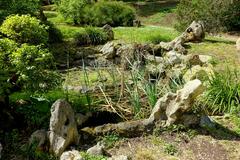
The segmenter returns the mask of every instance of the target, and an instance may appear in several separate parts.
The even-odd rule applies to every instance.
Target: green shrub
[[[240,5],[239,0],[221,0],[223,1],[215,0],[190,0],[192,1],[186,0],[181,0],[178,6],[176,11],[178,18],[178,22],[177,26],[176,26],[178,30],[183,30],[194,20],[202,20],[205,24],[205,29],[212,32],[224,30],[232,30],[239,29],[240,27],[240,9],[239,11]]]
[[[87,14],[84,9],[89,2],[88,0],[60,0],[62,1],[57,1],[58,9],[61,14],[62,14],[65,19],[70,19],[76,24],[82,24],[84,21],[84,16]]]
[[[108,39],[107,33],[105,32],[101,29],[90,27],[86,28],[85,29],[85,30],[76,34],[75,36],[75,40],[78,45],[97,45],[106,43]]]
[[[19,15],[25,14],[36,15],[36,12],[38,12],[40,8],[40,5],[39,0],[1,0],[0,3],[0,23],[8,16],[14,14],[21,14]]]
[[[0,67],[1,69],[5,68],[9,68],[11,65],[9,57],[13,51],[14,52],[17,48],[18,47],[17,43],[12,40],[5,38],[4,39],[0,39]]]
[[[8,19],[5,20],[0,28],[0,31],[4,34],[11,39],[15,40],[17,42],[22,43],[39,44],[43,43],[47,43],[48,39],[48,33],[47,31],[48,27],[39,23],[41,22],[34,17],[29,16],[31,15],[21,15],[23,16],[17,15],[13,15],[6,18]]]
[[[123,2],[111,1],[101,1],[96,3],[95,3],[93,7],[90,10],[88,15],[90,16],[90,24],[94,25],[95,26],[102,26],[106,24],[108,24],[112,26],[131,26],[133,25],[133,21],[136,17],[135,11],[134,9]]]
[[[57,2],[58,8],[60,12],[63,16],[65,19],[69,19],[75,24],[86,24],[94,26],[102,26],[106,24],[108,24],[112,26],[132,26],[133,24],[133,20],[134,20],[136,16],[134,8],[133,8],[129,6],[123,2],[111,1],[101,1],[94,3],[91,2],[86,0],[63,0]]]
[[[204,97],[204,99],[209,107],[210,111],[219,113],[226,113],[240,111],[240,75],[239,71],[227,69],[224,71],[220,72],[216,72],[213,76],[209,78],[209,86]]]
[[[56,86],[60,83],[58,74],[49,70],[54,68],[53,57],[51,53],[46,49],[42,49],[41,46],[33,46],[25,44],[24,44],[14,52],[12,53],[11,57],[11,61],[14,66],[16,71],[19,76],[18,82],[22,84],[25,89],[28,89],[32,91],[43,91],[52,88]]]

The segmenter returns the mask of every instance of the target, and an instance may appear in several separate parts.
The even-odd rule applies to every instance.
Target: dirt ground
[[[215,130],[208,130],[197,128],[196,129],[182,132],[174,132],[168,131],[163,133],[159,135],[151,135],[128,139],[124,139],[116,143],[114,147],[108,150],[109,153],[113,155],[126,155],[132,158],[132,160],[240,160],[240,138],[232,132],[231,128],[225,128],[224,124],[221,124],[222,128],[221,127]],[[227,121],[223,123],[228,123]]]

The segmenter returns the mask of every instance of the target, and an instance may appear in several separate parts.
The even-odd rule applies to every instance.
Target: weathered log
[[[204,27],[203,23],[201,21],[195,22],[197,21],[193,21],[189,27],[179,36],[177,37],[172,41],[167,43],[165,42],[161,42],[160,45],[162,48],[168,51],[173,50],[175,50],[181,53],[186,53],[186,49],[183,46],[184,43],[191,42],[198,42],[203,40],[205,36]]]
[[[155,124],[147,119],[143,119],[143,120],[130,121],[117,123],[118,124],[105,124],[101,126],[93,127],[86,127],[82,129],[81,128],[80,134],[82,134],[87,139],[114,133],[124,137],[134,137],[142,135],[143,133],[147,133],[151,132],[154,127]]]

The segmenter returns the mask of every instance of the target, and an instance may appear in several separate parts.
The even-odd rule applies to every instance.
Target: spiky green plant
[[[215,112],[222,113],[232,113],[238,111],[240,111],[240,76],[239,71],[235,70],[232,70],[228,68],[223,71],[219,72],[215,72],[213,76],[209,78],[209,85],[207,90],[204,96],[204,99],[207,105],[212,112],[213,113],[217,113]]]

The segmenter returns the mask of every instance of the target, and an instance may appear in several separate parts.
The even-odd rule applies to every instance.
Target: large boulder
[[[238,38],[238,40],[236,42],[236,47],[239,52],[240,50],[240,38]]]
[[[60,160],[84,160],[84,159],[80,154],[80,152],[76,150],[71,150],[73,151],[67,151],[62,154],[60,158]]]
[[[74,112],[69,103],[64,100],[60,99],[59,99],[52,105],[51,109],[50,128],[49,134],[50,146],[50,151],[54,153],[56,156],[60,156],[69,145],[74,143],[77,144],[79,138],[77,129],[77,125],[75,119]]]
[[[152,122],[160,120],[166,120],[167,122],[166,124],[168,125],[176,123],[178,123],[178,120],[181,119],[184,113],[190,110],[193,105],[193,103],[197,96],[201,94],[204,90],[204,88],[200,80],[196,79],[195,80],[187,82],[183,88],[183,89],[177,91],[177,93],[171,93],[171,92],[167,94],[158,100],[149,118],[149,122]]]

